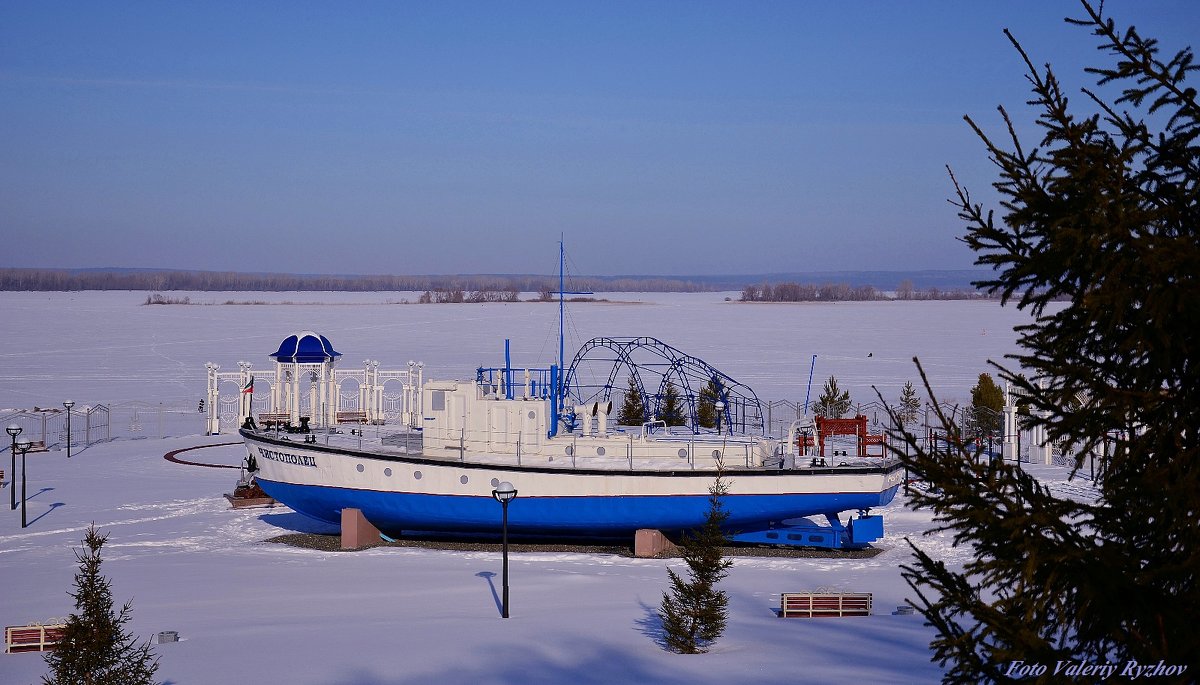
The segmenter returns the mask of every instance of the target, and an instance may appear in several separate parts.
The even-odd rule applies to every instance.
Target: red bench
[[[870,616],[872,607],[872,593],[781,593],[780,617],[825,617]]]
[[[5,628],[5,653],[38,652],[52,650],[56,648],[62,639],[66,626],[62,624],[46,625],[10,626]]]

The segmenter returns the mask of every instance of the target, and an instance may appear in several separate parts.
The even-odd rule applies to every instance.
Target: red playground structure
[[[868,418],[864,415],[860,414],[853,418],[828,418],[820,416],[815,417],[816,428],[817,426],[819,455],[825,456],[825,445],[826,439],[833,436],[844,435],[857,437],[857,457],[884,457],[884,435],[880,434],[873,435],[867,433],[867,426]],[[878,453],[868,453],[868,447],[878,445],[879,449]],[[811,445],[811,438],[807,439],[807,446]]]

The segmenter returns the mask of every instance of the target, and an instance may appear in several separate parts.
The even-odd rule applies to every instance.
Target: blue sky
[[[1092,82],[1080,69],[1098,59],[1093,38],[1061,17],[1082,14],[1076,2],[779,2],[79,3],[0,1],[0,223],[5,237],[0,266],[137,267],[320,273],[544,273],[554,271],[559,234],[563,234],[577,274],[717,274],[844,270],[969,268],[974,258],[959,242],[946,164],[983,199],[994,176],[980,145],[961,118],[966,113],[997,132],[996,104],[1031,120],[1021,62],[1001,32],[1010,27],[1037,63],[1050,62],[1073,91]],[[1160,40],[1168,53],[1193,42],[1200,24],[1200,2],[1109,1],[1108,14]]]

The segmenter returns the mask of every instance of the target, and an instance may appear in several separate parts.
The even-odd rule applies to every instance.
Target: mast
[[[559,350],[558,363],[559,369],[559,386],[556,390],[556,395],[555,402],[561,406],[561,401],[565,388],[561,387],[563,383],[563,374],[565,373],[564,360],[564,283],[564,242],[560,234],[560,273],[559,302],[560,306],[559,319]]]
[[[810,369],[810,374],[806,394],[806,398],[804,406],[804,412],[807,417],[809,402],[811,395],[811,390],[813,375],[815,368],[815,363],[817,359],[817,355],[813,354]]]
[[[565,391],[565,386],[563,362],[565,354],[564,345],[564,249],[562,236],[560,233],[560,254],[559,321],[559,339],[558,366],[551,365],[551,378],[552,392],[550,412],[551,424],[547,433],[547,438],[552,438],[557,435]]]
[[[565,312],[565,294],[591,295],[591,291],[565,291],[565,253],[563,237],[560,233],[559,293],[559,340],[557,382],[552,379],[555,389],[552,416],[554,424],[548,437],[553,437],[557,432],[558,419],[565,407],[565,400],[567,389],[567,370],[565,366],[565,332],[564,328]]]

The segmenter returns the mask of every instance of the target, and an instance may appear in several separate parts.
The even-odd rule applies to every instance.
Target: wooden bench
[[[270,429],[276,426],[282,427],[290,421],[290,414],[287,412],[267,412],[258,414],[258,424],[264,429]]]
[[[44,441],[32,441],[29,447],[26,451],[27,453],[42,452],[48,452]],[[0,468],[0,481],[4,480],[5,471]],[[20,455],[20,450],[18,447],[16,454]],[[4,452],[9,451],[9,448],[4,448]]]
[[[48,625],[9,626],[5,628],[5,653],[38,652],[52,650],[56,648],[62,640],[66,625],[61,624]]]
[[[366,411],[340,411],[336,413],[336,422],[339,424],[351,423],[358,424],[366,424],[368,421]]]
[[[872,593],[781,593],[780,617],[805,617],[810,618],[823,617],[870,616],[872,607]]]

